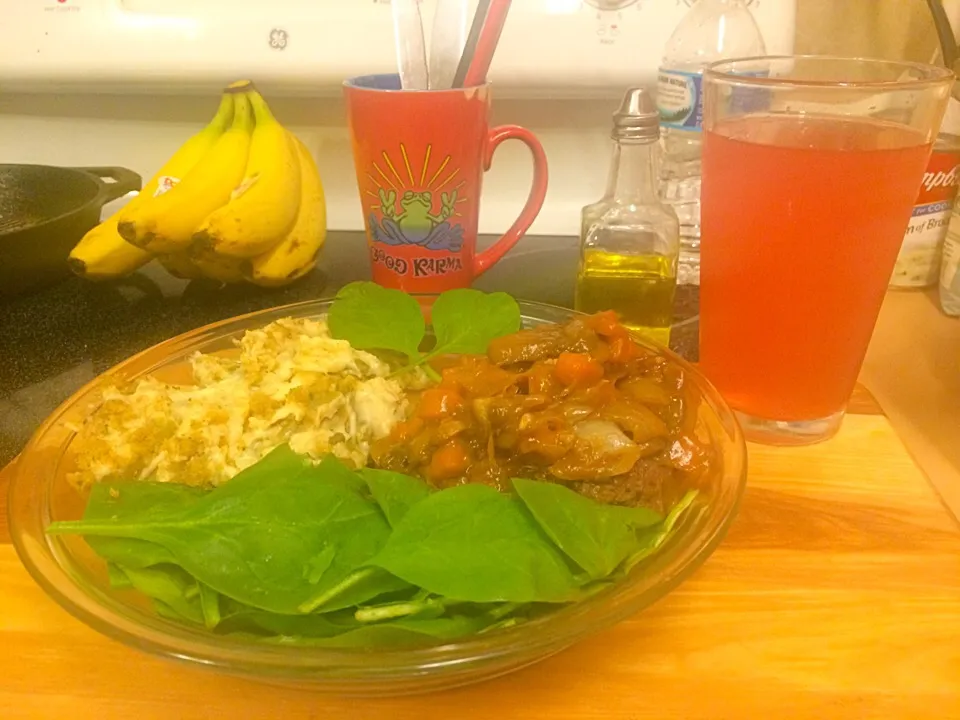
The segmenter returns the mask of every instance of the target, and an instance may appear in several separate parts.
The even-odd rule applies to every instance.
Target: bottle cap
[[[613,139],[658,140],[660,132],[660,117],[655,103],[651,95],[643,87],[633,87],[628,90],[624,96],[620,107],[613,116],[614,121],[612,135]]]

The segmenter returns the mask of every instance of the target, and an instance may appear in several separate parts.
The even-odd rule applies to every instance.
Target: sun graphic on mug
[[[431,171],[432,145],[427,145],[423,161],[418,170],[413,166],[405,146],[401,143],[399,147],[400,162],[395,162],[385,150],[381,152],[383,167],[376,160],[372,164],[372,170],[366,174],[377,190],[368,189],[363,192],[374,199],[369,225],[373,241],[389,245],[416,245],[429,250],[459,252],[463,241],[463,227],[452,220],[462,216],[456,206],[468,200],[458,195],[466,180],[459,178],[460,168],[448,168],[452,157],[448,155]],[[398,166],[405,170],[406,180],[397,169]]]

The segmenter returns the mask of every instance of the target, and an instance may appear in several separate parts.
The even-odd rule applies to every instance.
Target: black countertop
[[[204,281],[184,281],[175,279],[153,262],[124,280],[98,284],[74,277],[32,294],[0,300],[0,467],[15,456],[45,417],[84,384],[127,357],[171,337],[218,320],[284,304],[331,296],[345,283],[370,278],[364,235],[358,232],[330,232],[317,269],[291,287],[271,290],[244,285],[223,287]],[[503,290],[521,298],[572,307],[578,250],[576,237],[526,237],[509,254],[474,284],[479,290]]]

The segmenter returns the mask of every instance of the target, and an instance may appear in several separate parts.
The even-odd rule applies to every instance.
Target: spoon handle
[[[459,58],[463,50],[466,32],[467,10],[467,0],[437,0],[430,42],[430,58],[429,73],[430,89],[448,89],[452,86]]]
[[[393,16],[398,68],[401,80],[401,87],[405,90],[424,90],[428,88],[428,70],[423,25],[418,0],[393,0],[391,4]]]

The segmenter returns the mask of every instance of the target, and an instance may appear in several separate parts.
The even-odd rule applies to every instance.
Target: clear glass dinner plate
[[[65,480],[74,460],[71,447],[76,430],[107,384],[125,383],[150,374],[175,383],[189,376],[188,358],[195,353],[228,352],[243,333],[283,317],[318,317],[326,314],[331,301],[311,301],[247,315],[210,325],[164,342],[121,363],[81,389],[54,412],[35,433],[20,458],[9,491],[9,523],[14,545],[28,571],[52,598],[78,619],[108,636],[149,653],[266,681],[355,695],[381,695],[423,692],[479,681],[536,662],[634,614],[663,597],[691,574],[718,546],[734,516],[745,486],[747,452],[734,416],[714,388],[693,367],[669,351],[660,350],[669,361],[682,366],[703,397],[697,410],[696,433],[713,447],[718,461],[702,483],[696,500],[660,552],[634,568],[623,581],[600,594],[518,626],[459,641],[420,649],[342,650],[217,635],[158,618],[147,601],[130,592],[110,589],[104,564],[78,536],[46,536],[45,529],[51,521],[79,518],[86,500]],[[524,326],[566,322],[574,311],[521,301]]]

